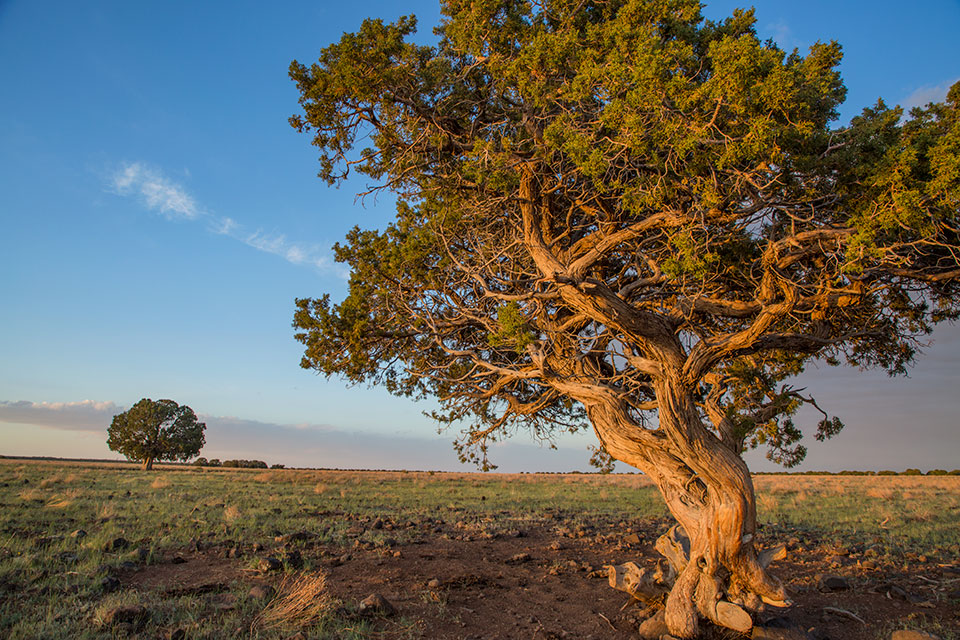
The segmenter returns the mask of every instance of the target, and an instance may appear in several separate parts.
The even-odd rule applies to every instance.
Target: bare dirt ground
[[[395,614],[374,619],[375,638],[485,639],[550,638],[599,639],[637,638],[637,624],[650,614],[642,605],[608,586],[604,566],[629,561],[652,565],[658,557],[652,543],[668,527],[668,521],[652,518],[631,523],[628,536],[618,528],[601,530],[569,525],[561,513],[551,519],[514,531],[492,535],[464,527],[463,523],[432,518],[413,523],[372,522],[368,516],[356,519],[353,545],[324,544],[310,538],[285,546],[281,539],[256,552],[240,541],[241,558],[225,557],[236,541],[209,541],[169,554],[155,564],[125,571],[119,577],[125,589],[166,594],[194,594],[216,600],[231,582],[278,585],[281,573],[254,570],[258,557],[279,556],[295,546],[309,566],[325,571],[330,594],[344,606],[337,615],[358,617],[356,603],[377,592],[396,607]],[[775,565],[776,573],[790,585],[795,604],[790,610],[762,615],[759,622],[771,626],[792,624],[820,640],[860,640],[889,638],[892,629],[908,627],[934,628],[952,637],[960,631],[960,562],[927,562],[923,557],[864,563],[827,547],[793,542],[790,558]],[[392,529],[417,529],[413,541],[402,544],[371,544],[359,539],[369,527]],[[825,592],[820,582],[824,574],[839,577],[842,590]],[[708,630],[704,638],[742,638],[730,631]],[[333,513],[328,517],[352,519],[350,515]]]

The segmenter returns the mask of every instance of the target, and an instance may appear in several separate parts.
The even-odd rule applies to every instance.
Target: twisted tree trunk
[[[756,525],[755,498],[749,471],[739,454],[704,427],[690,393],[674,380],[665,379],[656,383],[659,412],[659,430],[647,431],[632,421],[624,406],[611,402],[588,403],[588,412],[597,434],[607,450],[614,457],[643,471],[654,481],[679,526],[658,541],[657,547],[668,559],[674,570],[663,582],[670,588],[666,601],[665,619],[671,634],[681,638],[696,638],[700,618],[743,632],[749,630],[752,622],[746,611],[758,611],[765,603],[782,607],[788,603],[785,588],[765,570],[774,554],[760,554],[754,544]]]

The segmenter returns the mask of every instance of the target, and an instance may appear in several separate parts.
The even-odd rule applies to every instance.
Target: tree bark
[[[665,378],[655,382],[658,403],[659,428],[652,432],[632,421],[624,406],[609,402],[587,403],[587,410],[599,438],[612,456],[641,470],[653,480],[683,531],[674,530],[658,542],[658,549],[669,559],[677,574],[666,600],[665,619],[671,634],[679,638],[696,638],[701,618],[742,632],[749,631],[751,621],[745,610],[759,610],[764,602],[786,606],[787,594],[781,583],[768,574],[754,543],[756,527],[755,495],[749,471],[740,456],[703,426],[691,393],[675,380]]]
[[[145,458],[142,464],[142,470],[152,470],[152,467],[154,459],[151,457]]]

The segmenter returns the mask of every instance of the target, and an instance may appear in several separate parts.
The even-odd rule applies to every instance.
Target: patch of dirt
[[[397,608],[397,615],[377,621],[380,639],[417,637],[444,640],[537,638],[590,640],[635,638],[638,623],[653,612],[608,585],[604,565],[631,561],[651,566],[659,557],[651,545],[665,529],[665,522],[652,519],[632,524],[628,532],[616,527],[600,532],[573,528],[562,522],[547,520],[503,534],[471,535],[452,523],[424,526],[419,541],[388,547],[358,540],[344,546],[307,541],[296,545],[306,562],[324,569],[331,594],[351,609],[372,593],[379,593]],[[798,625],[820,640],[874,640],[902,623],[960,630],[960,613],[955,606],[960,586],[960,564],[925,563],[906,567],[886,558],[865,568],[858,560],[840,557],[827,548],[792,551],[790,560],[774,564],[774,572],[790,586],[794,607],[761,615],[760,623]],[[248,548],[240,559],[225,557],[233,542],[198,550],[180,551],[156,564],[119,574],[125,588],[169,594],[208,593],[224,590],[235,580],[247,585],[280,583],[281,573],[261,573],[248,569],[256,558],[281,554],[281,543],[272,543],[255,556]],[[851,588],[826,594],[818,589],[819,579],[825,574],[843,577]],[[738,638],[737,634],[723,630],[707,630],[703,638]],[[187,561],[176,564],[171,561],[175,554]]]

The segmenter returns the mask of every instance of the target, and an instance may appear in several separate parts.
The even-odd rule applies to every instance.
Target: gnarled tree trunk
[[[659,427],[656,431],[646,430],[631,419],[626,406],[610,400],[587,403],[588,414],[601,441],[612,456],[643,471],[655,482],[682,531],[675,530],[658,542],[658,549],[667,556],[676,573],[666,601],[665,619],[671,634],[681,638],[696,638],[701,617],[740,631],[748,631],[752,622],[746,610],[758,611],[765,603],[782,606],[787,605],[787,595],[781,583],[765,570],[771,556],[761,556],[754,544],[756,526],[755,495],[749,471],[737,452],[704,427],[691,394],[673,380],[661,380],[655,383],[659,407]]]
[[[153,457],[148,457],[143,460],[142,465],[142,470],[152,470],[152,467],[154,459]]]

